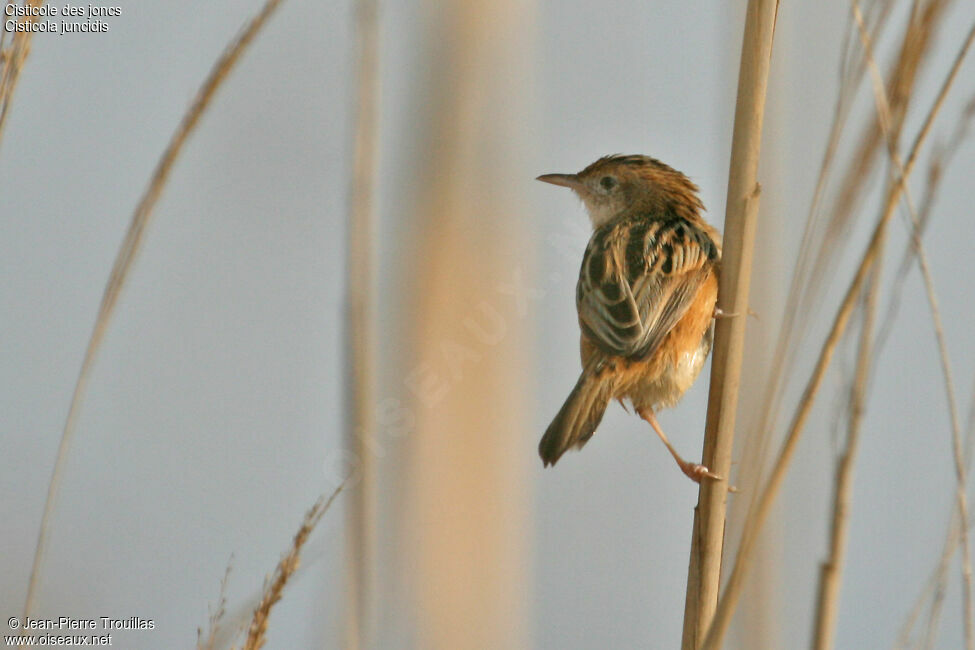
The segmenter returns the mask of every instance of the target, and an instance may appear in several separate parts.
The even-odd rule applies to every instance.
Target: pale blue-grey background
[[[284,549],[306,507],[330,485],[322,461],[341,441],[340,325],[352,78],[351,2],[286,2],[222,89],[172,175],[99,357],[71,451],[40,597],[40,614],[153,618],[156,630],[120,635],[122,648],[191,647],[231,556],[230,610],[245,608]],[[219,0],[207,3],[124,3],[108,34],[36,35],[0,148],[0,523],[0,614],[15,615],[21,608],[46,489],[64,417],[106,278],[131,213],[168,138],[214,59],[257,4]],[[530,115],[537,148],[520,188],[537,208],[524,216],[544,268],[571,279],[579,263],[545,241],[547,232],[585,219],[574,198],[531,180],[535,173],[576,170],[606,152],[647,152],[687,172],[700,186],[712,221],[722,222],[743,3],[539,2],[535,51],[524,58],[537,80]],[[613,406],[586,452],[536,475],[531,500],[535,514],[532,637],[539,648],[675,647],[680,634],[690,523],[696,492],[642,423]],[[837,647],[887,647],[939,553],[949,514],[953,481],[946,411],[928,313],[915,272],[906,286],[905,306],[876,377],[862,445]],[[781,246],[769,254],[780,263],[771,284],[786,285],[823,149],[836,91],[838,53],[849,5],[835,2],[781,5],[761,179],[766,186],[764,220],[776,220]],[[814,414],[784,491],[777,621],[782,647],[803,647],[810,626],[814,577],[826,545],[825,518],[830,493],[833,391],[827,391]],[[927,239],[963,408],[967,409],[975,350],[970,334],[971,176],[975,147],[965,146],[950,169]],[[415,1],[382,8],[383,86],[380,218],[385,230],[397,233],[404,160],[423,28]],[[341,637],[343,517],[339,509],[326,516],[310,547],[303,570],[273,614],[268,648],[336,647]],[[538,308],[534,429],[524,433],[528,455],[578,372],[573,290],[568,282],[547,288]],[[661,422],[687,457],[699,456],[707,383],[701,381]],[[970,5],[956,3],[927,72],[945,69],[973,16]],[[940,648],[960,644],[957,572],[953,572]],[[975,86],[970,62],[934,134],[944,135]],[[928,73],[907,124],[912,135],[941,77]],[[898,258],[906,229],[899,219],[891,241]],[[835,283],[822,317],[831,316],[841,283]],[[871,98],[862,95],[859,116],[869,115]],[[823,322],[816,322],[812,342],[822,341]]]

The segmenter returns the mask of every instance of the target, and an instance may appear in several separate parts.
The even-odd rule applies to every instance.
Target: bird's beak
[[[584,186],[577,174],[547,174],[538,176],[536,180],[556,185],[570,188],[577,191],[584,191]]]

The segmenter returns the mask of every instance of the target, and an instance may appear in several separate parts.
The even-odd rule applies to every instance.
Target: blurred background
[[[647,153],[683,171],[698,184],[712,224],[723,220],[744,2],[418,2],[406,0],[380,4],[380,122],[376,187],[376,429],[366,448],[376,479],[373,648],[669,648],[680,639],[692,517],[698,494],[644,422],[612,404],[592,442],[545,471],[535,453],[538,440],[580,371],[573,287],[590,225],[572,194],[532,180],[543,172],[574,172],[608,153]],[[344,325],[347,223],[355,83],[354,3],[285,2],[220,91],[174,169],[95,365],[65,470],[35,614],[42,616],[152,618],[155,630],[119,632],[116,646],[136,648],[192,647],[228,567],[226,628],[242,624],[310,504],[363,462],[344,442]],[[0,614],[21,613],[46,491],[68,405],[105,283],[133,210],[171,133],[218,54],[258,4],[215,0],[205,3],[123,3],[107,34],[35,35],[0,145],[0,517]],[[836,647],[890,647],[941,554],[953,506],[954,475],[947,408],[927,304],[916,268],[906,277],[901,310],[877,363],[863,428]],[[742,449],[754,431],[793,270],[835,109],[851,5],[833,2],[783,3],[779,10],[760,172],[763,190],[738,438]],[[842,346],[786,482],[729,647],[804,647],[811,628],[819,563],[823,560],[843,401],[856,354],[855,337]],[[925,235],[964,416],[971,401],[975,346],[971,331],[971,182],[975,148],[964,141],[948,167]],[[269,624],[268,648],[343,647],[348,606],[343,495],[321,523]],[[874,221],[885,172],[878,163],[844,237],[850,243],[822,279],[822,300],[812,312],[769,444],[774,449]],[[902,141],[909,144],[974,17],[970,3],[946,2],[919,74]],[[660,422],[684,457],[699,459],[707,398],[707,369],[676,409],[662,413]],[[975,88],[975,64],[967,63],[933,130],[932,142],[947,142]],[[952,564],[936,648],[962,644],[959,569]],[[891,12],[875,46],[882,64],[900,44],[911,2],[876,2]],[[850,156],[860,128],[873,120],[873,98],[864,80],[836,156]],[[884,284],[890,286],[909,232],[905,216],[891,226]],[[911,185],[922,195],[927,150]]]

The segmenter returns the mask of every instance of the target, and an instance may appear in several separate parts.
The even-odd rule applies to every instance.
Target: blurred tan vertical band
[[[411,647],[439,650],[530,647],[528,628],[531,578],[528,573],[530,481],[535,435],[528,417],[532,355],[528,343],[534,330],[530,316],[538,288],[525,229],[532,214],[525,200],[535,176],[526,155],[531,149],[527,141],[532,21],[531,4],[519,0],[424,2],[425,65],[421,83],[416,84],[417,136],[400,164],[411,174],[404,178],[415,191],[414,238],[399,241],[411,275],[406,299],[413,333],[403,380],[417,424],[407,437],[405,489],[395,496],[403,539],[396,547],[406,593],[396,602],[404,608]]]
[[[759,199],[757,175],[765,100],[778,0],[750,0],[746,12],[732,144],[724,233],[724,250],[718,306],[722,311],[739,316],[717,320],[703,456],[703,463],[727,480],[702,482],[695,512],[685,609],[682,650],[695,650],[700,647],[713,618],[719,593],[727,495],[744,339],[752,260]]]
[[[352,176],[349,194],[347,283],[346,290],[346,401],[345,426],[346,444],[354,459],[358,474],[353,482],[347,507],[346,548],[346,574],[347,590],[344,647],[349,650],[373,647],[375,634],[377,521],[377,457],[369,443],[375,436],[376,383],[375,228],[374,201],[378,132],[379,74],[378,0],[357,0],[355,7],[355,91]]]

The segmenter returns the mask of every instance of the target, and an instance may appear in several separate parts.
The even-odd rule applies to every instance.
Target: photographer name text
[[[62,616],[57,618],[37,618],[27,617],[22,620],[12,616],[8,621],[8,626],[12,629],[35,630],[150,630],[155,629],[155,623],[153,619],[147,619],[136,616],[127,618],[100,617],[96,618],[75,618]]]

